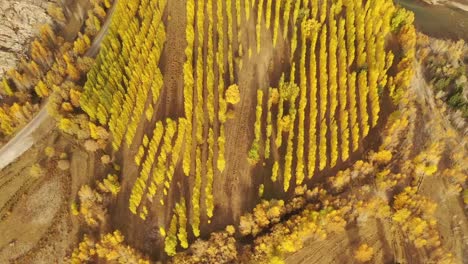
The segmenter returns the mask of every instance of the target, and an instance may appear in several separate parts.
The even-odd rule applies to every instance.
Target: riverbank
[[[450,7],[454,7],[462,10],[468,12],[468,1],[464,0],[455,0],[451,1],[445,0],[419,0],[421,1],[428,4],[433,5],[440,5]]]
[[[418,31],[435,38],[456,40],[463,39],[468,42],[468,5],[466,0],[460,1],[432,1],[426,0],[422,1],[406,0],[400,0],[395,2],[405,8],[414,12],[415,16],[415,25]],[[435,2],[438,4],[430,4],[426,2]]]

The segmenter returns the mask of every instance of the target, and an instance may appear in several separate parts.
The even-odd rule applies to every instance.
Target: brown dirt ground
[[[94,154],[89,154],[78,146],[72,145],[70,141],[60,136],[56,131],[39,140],[36,144],[16,161],[0,172],[0,235],[0,263],[62,263],[64,258],[70,255],[72,249],[80,239],[80,224],[76,217],[72,216],[69,211],[70,205],[76,198],[78,189],[85,184],[93,184],[95,175],[103,175],[103,171],[95,170],[96,159]],[[54,162],[49,162],[43,152],[46,146],[54,146],[55,150],[62,149],[68,153],[71,163],[70,170],[66,172],[56,170]],[[44,175],[37,178],[30,176],[30,167],[38,162],[44,169]]]

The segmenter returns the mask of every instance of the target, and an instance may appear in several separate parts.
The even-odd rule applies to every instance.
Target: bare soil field
[[[85,184],[93,184],[95,172],[95,156],[83,150],[78,146],[71,145],[70,141],[60,136],[55,132],[41,139],[29,150],[17,160],[0,172],[0,234],[0,263],[63,263],[64,258],[70,255],[72,249],[79,239],[80,224],[76,218],[70,214],[70,206],[75,200],[79,188]],[[64,171],[57,169],[54,161],[49,161],[43,151],[48,146],[52,146],[56,149],[62,149],[67,152],[70,160],[70,171]],[[31,173],[31,167],[38,163],[43,169],[42,175],[37,176]]]

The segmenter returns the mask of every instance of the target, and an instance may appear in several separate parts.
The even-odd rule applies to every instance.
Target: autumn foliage
[[[411,75],[412,29],[411,22],[399,23],[397,10],[391,1],[378,0],[374,1],[347,0],[339,1],[251,1],[229,0],[185,1],[184,57],[180,66],[181,79],[180,94],[183,107],[172,103],[170,94],[173,81],[166,77],[168,42],[172,40],[166,35],[169,30],[168,0],[149,0],[141,1],[119,0],[114,15],[120,19],[112,22],[83,88],[71,87],[67,92],[71,102],[56,101],[66,113],[80,107],[89,119],[63,117],[59,124],[63,131],[82,131],[79,136],[97,144],[109,140],[115,153],[133,153],[131,164],[125,163],[126,168],[136,168],[128,199],[129,216],[140,222],[154,220],[156,206],[168,206],[169,218],[158,224],[166,255],[174,256],[178,250],[190,247],[188,239],[203,236],[204,225],[209,225],[217,210],[216,183],[226,177],[224,169],[233,167],[227,159],[232,123],[239,118],[239,110],[247,104],[252,107],[243,119],[252,139],[244,156],[251,166],[272,168],[265,179],[279,185],[281,191],[289,192],[317,173],[329,170],[345,162],[363,146],[363,141],[380,120],[382,97],[386,88],[395,99],[399,90],[392,87],[404,87]],[[270,237],[256,239],[254,250],[271,261],[278,261],[284,255],[302,247],[304,236],[322,239],[329,234],[344,230],[346,210],[337,206],[326,205],[319,207],[308,207],[300,217],[295,217],[287,222],[298,228],[277,227]],[[244,236],[256,236],[279,221],[288,213],[305,208],[305,197],[293,199],[289,205],[281,200],[262,201],[252,212],[241,217],[238,232]],[[263,52],[261,41],[270,38],[273,49],[287,45],[288,52],[280,67],[271,63],[266,85],[248,84],[239,78],[247,63],[256,64],[250,58]],[[236,260],[231,234],[218,234],[212,238],[217,248],[211,244],[195,243],[190,250],[201,261]],[[385,166],[393,156],[391,152],[379,151],[367,162],[356,162],[354,168],[363,177],[375,172],[379,186],[392,185],[401,175],[372,170],[372,165]],[[390,34],[395,34],[399,41],[409,41],[400,48],[406,54],[403,60],[395,63],[399,71],[396,76],[389,77],[389,68],[393,65],[394,56],[387,46]],[[339,172],[327,182],[335,193],[345,190],[354,176],[350,170]],[[80,78],[80,70],[73,62],[74,56],[62,56],[64,69],[73,81]],[[119,192],[117,176],[112,174],[98,186],[101,191],[114,195]],[[103,13],[96,7],[88,23],[90,36],[95,34]],[[72,47],[75,53],[82,54],[90,46],[90,37],[82,35]],[[50,89],[46,82],[35,85],[38,93],[46,96]],[[246,22],[255,24],[255,44],[246,30]],[[171,197],[182,189],[191,195],[174,202]],[[269,193],[271,184],[261,182],[262,195]],[[11,94],[8,79],[4,91]],[[378,17],[378,23],[367,23]],[[316,196],[327,196],[317,190]],[[274,249],[263,245],[274,244]],[[218,255],[221,249],[228,253]]]
[[[381,0],[368,2],[348,0],[334,2],[324,1],[317,3],[282,1],[267,1],[257,10],[265,10],[265,27],[273,30],[273,47],[278,40],[280,33],[277,20],[280,9],[287,13],[282,15],[289,19],[284,21],[283,38],[291,35],[290,72],[284,72],[275,90],[260,90],[257,94],[256,118],[252,143],[247,155],[252,164],[271,159],[270,152],[283,151],[282,147],[286,145],[284,157],[273,161],[272,181],[282,176],[284,191],[288,191],[294,175],[298,186],[307,178],[311,178],[316,172],[332,168],[341,162],[347,161],[352,153],[358,151],[362,141],[377,124],[379,119],[382,92],[384,88],[392,89],[395,80],[400,81],[402,76],[397,75],[392,82],[388,82],[389,77],[387,71],[393,63],[394,55],[386,46],[386,39],[401,16],[394,12],[401,12],[390,2]],[[411,20],[402,20],[407,26],[401,26],[400,41],[405,42],[404,38],[411,38]],[[257,39],[261,38],[262,18],[257,19]],[[406,55],[411,55],[411,42],[402,44]],[[272,98],[272,91],[279,91],[277,103],[263,97]],[[365,23],[378,17],[380,23]],[[270,143],[271,135],[276,135],[273,144]],[[267,123],[263,122],[266,115]]]

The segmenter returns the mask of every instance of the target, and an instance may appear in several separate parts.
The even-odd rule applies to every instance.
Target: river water
[[[457,40],[459,39],[463,39],[468,43],[468,12],[455,8],[443,6],[438,6],[428,5],[416,0],[395,0],[395,3],[400,4],[401,6],[414,12],[415,16],[415,24],[418,30],[430,36],[438,38]]]

